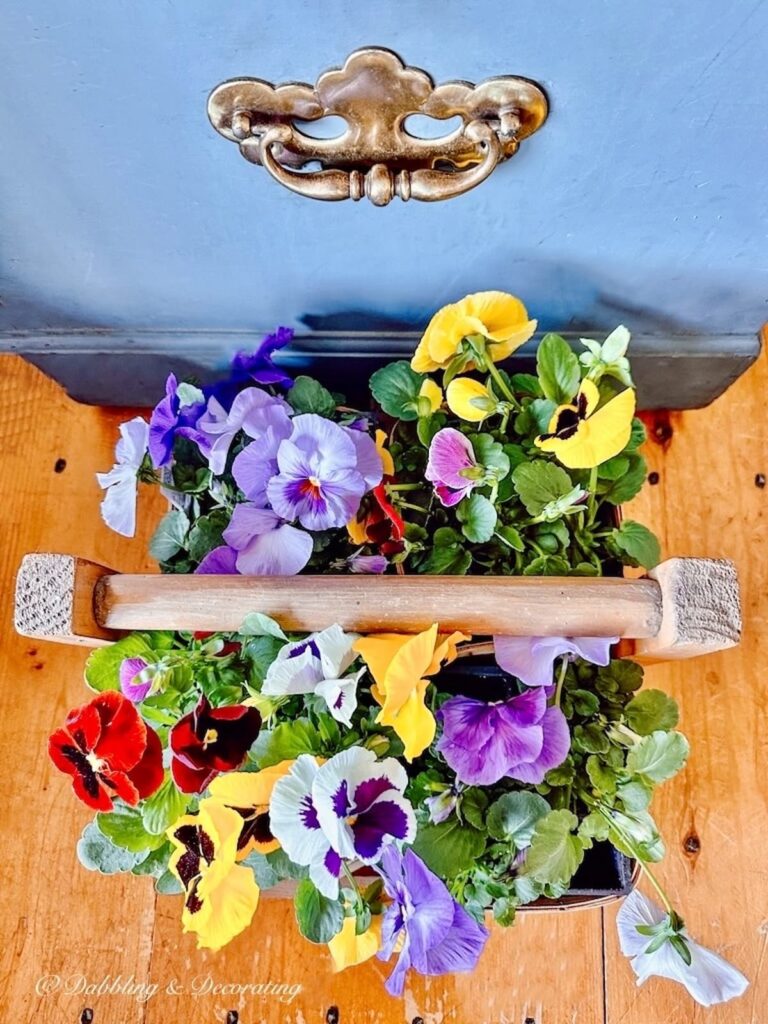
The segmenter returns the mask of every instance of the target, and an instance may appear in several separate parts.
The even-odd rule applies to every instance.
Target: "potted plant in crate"
[[[731,998],[747,984],[736,970],[692,941],[650,866],[663,856],[663,844],[648,807],[654,788],[682,768],[688,752],[674,701],[659,690],[641,690],[642,668],[611,653],[613,637],[496,637],[476,643],[464,631],[442,632],[438,622],[416,633],[355,635],[334,624],[311,635],[290,635],[256,608],[235,633],[134,633],[90,655],[85,678],[97,696],[72,712],[51,739],[51,757],[72,779],[76,794],[99,813],[78,844],[80,859],[90,869],[153,875],[159,890],[184,892],[183,923],[203,947],[217,949],[249,926],[261,895],[292,879],[298,927],[309,940],[327,944],[338,969],[377,955],[394,961],[387,990],[399,995],[409,968],[429,975],[472,968],[483,950],[490,918],[506,927],[520,908],[563,899],[596,844],[607,844],[645,869],[664,909],[633,892],[618,915],[621,941],[641,981],[653,973],[679,979],[704,1004]],[[287,334],[273,335],[253,357],[237,357],[232,379],[205,391],[169,380],[167,395],[146,422],[126,424],[104,507],[106,521],[128,532],[135,509],[135,480],[160,477],[174,506],[155,534],[153,549],[167,572],[287,574],[304,570],[446,574],[598,575],[656,563],[659,546],[645,526],[617,518],[616,508],[638,490],[645,476],[623,327],[601,344],[588,341],[580,359],[555,335],[540,344],[535,375],[507,375],[497,363],[531,336],[535,327],[518,299],[483,292],[437,313],[411,362],[384,367],[371,380],[380,413],[357,412],[308,377],[291,383],[270,359]]]

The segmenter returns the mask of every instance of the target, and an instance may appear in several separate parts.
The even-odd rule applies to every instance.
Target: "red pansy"
[[[131,806],[154,793],[163,782],[162,747],[155,731],[147,726],[130,700],[117,691],[107,691],[95,697],[90,703],[69,711],[64,727],[55,731],[49,739],[49,754],[56,767],[73,778],[73,787],[76,794],[87,805],[99,811],[113,810],[113,799],[118,796]]]

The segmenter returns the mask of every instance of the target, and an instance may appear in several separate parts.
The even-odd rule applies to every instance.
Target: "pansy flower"
[[[140,416],[119,425],[120,437],[115,448],[115,463],[109,472],[96,474],[99,486],[107,491],[100,507],[103,521],[114,531],[126,537],[133,537],[135,533],[138,474],[147,451],[150,426]]]
[[[174,441],[177,436],[185,437],[199,444],[206,442],[195,426],[196,422],[205,410],[205,403],[202,393],[198,392],[196,397],[200,399],[184,404],[176,377],[172,372],[166,380],[166,395],[154,408],[150,418],[148,448],[154,467],[158,469],[168,466],[172,462]]]
[[[313,542],[310,534],[286,522],[275,512],[268,508],[258,508],[249,502],[236,505],[229,524],[223,532],[223,538],[227,546],[235,552],[234,561],[236,571],[245,575],[294,575],[305,567],[312,554]],[[226,555],[219,549],[214,549],[218,563],[226,562]],[[210,561],[198,567],[200,572],[209,572]]]
[[[133,806],[156,791],[163,782],[162,747],[157,734],[143,721],[130,700],[117,691],[105,691],[88,703],[69,712],[63,728],[56,730],[49,739],[49,755],[57,768],[72,777],[75,794],[89,807],[105,812],[113,810],[113,799],[118,798]]]
[[[618,642],[619,637],[531,637],[495,636],[493,640],[495,658],[500,667],[529,687],[546,687],[553,684],[554,663],[558,657],[567,656],[572,660],[577,657],[599,666],[609,665],[611,646]]]
[[[218,476],[224,472],[230,447],[235,437],[241,430],[250,438],[257,438],[267,433],[270,428],[278,429],[285,415],[290,416],[293,409],[281,398],[273,396],[259,387],[248,387],[236,396],[228,411],[214,395],[209,396],[206,410],[198,420],[196,426],[201,436],[200,445],[208,460],[211,471]]]
[[[132,703],[140,703],[150,694],[153,684],[155,673],[154,667],[150,665],[141,657],[123,659],[120,665],[119,672],[120,690]]]
[[[267,407],[258,424],[250,423],[249,430],[257,432],[250,435],[255,439],[235,457],[232,466],[232,474],[236,483],[248,501],[260,508],[267,507],[267,484],[278,472],[277,453],[281,442],[290,436],[292,431],[292,423],[285,408],[281,405]]]
[[[393,841],[412,842],[417,831],[413,809],[403,794],[408,780],[404,767],[392,757],[378,763],[373,752],[361,747],[353,747],[336,755],[322,765],[311,755],[300,755],[288,774],[275,784],[270,805],[271,830],[293,863],[308,866],[310,878],[321,893],[332,899],[337,899],[342,859],[351,859],[370,864],[377,861],[386,845]]]
[[[587,378],[582,381],[578,395],[572,404],[559,406],[555,411],[548,426],[548,431],[535,439],[535,445],[544,451],[553,453],[564,466],[573,469],[585,469],[597,466],[619,454],[629,442],[635,409],[635,392],[630,387],[609,400],[599,409],[600,393],[594,382]]]
[[[451,411],[460,418],[469,422],[480,422],[496,411],[498,407],[498,402],[491,394],[487,386],[473,378],[465,377],[457,377],[450,381],[446,390],[446,401]]]
[[[333,962],[333,971],[337,973],[351,967],[357,966],[373,957],[379,950],[381,942],[381,930],[382,920],[381,916],[374,916],[368,928],[360,934],[357,933],[357,923],[356,916],[345,916],[341,930],[327,943]]]
[[[240,705],[212,708],[206,697],[201,696],[195,709],[181,718],[170,731],[169,742],[172,754],[171,767],[174,781],[181,791],[187,793],[201,793],[219,773],[232,771],[241,767],[248,751],[259,734],[262,719],[256,708]]]
[[[535,786],[542,782],[547,772],[564,761],[570,749],[570,735],[564,713],[557,707],[547,707],[547,697],[543,688],[535,688],[504,701],[490,703],[463,696],[452,697],[436,712],[443,731],[436,748],[463,784],[484,786],[493,785],[506,776]]]
[[[279,848],[279,843],[272,834],[269,815],[269,804],[275,783],[287,774],[294,762],[290,760],[253,772],[231,772],[219,775],[212,780],[208,788],[211,798],[237,812],[243,821],[237,844],[237,859],[242,860],[254,851],[265,855]]]
[[[433,316],[412,358],[411,365],[416,372],[425,373],[447,367],[456,356],[461,354],[463,339],[478,335],[485,340],[486,352],[494,362],[505,359],[530,338],[536,330],[537,322],[529,319],[524,304],[512,295],[497,291],[486,291],[469,295],[458,302],[445,306]],[[475,365],[471,359],[464,364],[466,369]]]
[[[484,472],[477,462],[471,441],[459,431],[453,428],[443,428],[436,433],[431,442],[425,476],[434,485],[435,491],[441,503],[447,507],[454,506],[470,494],[473,488],[482,482]]]
[[[294,329],[280,325],[276,331],[265,336],[253,352],[240,351],[232,358],[230,379],[236,383],[250,379],[259,384],[266,385],[274,384],[289,386],[294,382],[287,373],[275,364],[272,357],[275,353],[289,344],[294,336]]]
[[[617,915],[616,922],[622,952],[629,958],[639,986],[654,975],[681,983],[699,1004],[706,1007],[725,1002],[742,995],[750,983],[745,976],[718,954],[700,945],[691,938],[676,914],[674,920],[640,892],[634,889],[624,901]]]
[[[268,669],[260,692],[267,697],[314,693],[321,697],[335,719],[350,727],[351,717],[357,706],[357,684],[365,669],[349,675],[345,674],[359,655],[353,648],[357,634],[347,634],[336,624],[301,641],[284,645]]]
[[[459,632],[439,638],[437,623],[418,635],[380,634],[359,639],[354,647],[363,657],[375,681],[371,691],[381,708],[376,722],[391,727],[405,744],[405,758],[410,761],[421,754],[433,740],[436,729],[435,718],[424,702],[430,676],[438,672],[443,661],[452,661],[456,656],[456,644],[470,637]]]
[[[184,888],[185,895],[182,919],[184,931],[196,933],[198,948],[207,948],[215,951],[223,947],[250,924],[259,901],[259,889],[251,869],[236,863],[242,819],[238,813],[214,800],[202,800],[197,814],[184,816],[176,821],[166,834],[174,848],[167,867],[179,880]]]
[[[383,880],[385,892],[392,901],[385,911],[382,924],[382,948],[378,955],[381,960],[388,960],[397,949],[398,957],[393,971],[386,983],[386,990],[395,997],[402,994],[407,973],[411,968],[423,975],[431,976],[474,970],[489,936],[487,929],[477,922],[451,895],[443,881],[435,875],[410,848],[403,853],[393,846],[389,846],[384,851],[377,869]]]
[[[316,531],[345,526],[357,512],[363,495],[380,481],[382,473],[381,465],[371,439],[359,432],[348,430],[316,414],[309,413],[294,417],[291,437],[280,444],[277,455],[279,474],[268,483],[267,492],[270,504],[277,514],[287,521],[297,520],[308,530]],[[360,444],[361,440],[367,440],[371,447]],[[378,464],[374,473],[374,461]]]
[[[347,557],[345,564],[347,569],[354,574],[374,574],[376,575],[385,573],[389,566],[389,562],[386,556],[382,555],[366,555],[360,550]]]

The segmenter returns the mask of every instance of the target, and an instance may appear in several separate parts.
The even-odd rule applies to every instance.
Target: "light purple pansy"
[[[121,692],[133,703],[139,703],[147,697],[152,687],[154,673],[149,665],[142,657],[125,658],[121,663],[119,671],[119,677]]]
[[[169,465],[172,461],[174,440],[178,436],[183,436],[199,444],[205,445],[205,439],[195,427],[196,422],[205,410],[205,402],[195,402],[182,406],[178,393],[179,387],[176,377],[172,372],[166,380],[166,395],[155,407],[150,418],[148,448],[154,467],[158,469]]]
[[[313,547],[312,537],[306,532],[288,524],[271,509],[259,508],[248,502],[236,506],[231,519],[223,534],[225,545],[236,552],[234,563],[237,572],[244,575],[294,575],[305,567],[312,553]],[[214,549],[218,552],[217,559],[222,560],[230,558],[218,549]],[[207,567],[201,572],[210,572]]]
[[[402,996],[407,971],[412,968],[422,975],[432,976],[474,970],[489,936],[487,929],[480,924],[452,897],[443,881],[436,876],[410,848],[403,853],[393,846],[388,846],[384,851],[377,869],[383,879],[385,891],[392,901],[384,912],[382,924],[382,946],[378,958],[387,961],[400,943],[398,958],[393,971],[386,983],[386,990],[393,996]]]
[[[534,688],[502,702],[489,703],[464,696],[451,697],[437,712],[437,720],[442,726],[442,734],[436,747],[462,783],[469,785],[493,785],[505,776],[530,784],[541,784],[547,772],[564,761],[570,749],[570,736],[566,718],[558,707],[547,707],[547,696],[542,688]]]
[[[222,545],[208,552],[194,571],[198,574],[225,575],[238,574],[237,563],[238,552],[233,548],[226,545]]]
[[[135,533],[138,473],[147,452],[149,432],[149,426],[143,418],[137,417],[121,424],[119,428],[120,436],[115,448],[115,463],[109,472],[96,474],[99,485],[106,493],[100,507],[103,521],[114,531],[126,537],[133,537]]]
[[[388,843],[395,841],[411,842],[415,836],[416,825],[412,807],[402,794],[408,781],[405,771],[393,757],[378,763],[373,752],[360,747],[354,747],[335,755],[320,767],[313,756],[305,754],[299,756],[287,775],[275,784],[270,802],[270,825],[272,833],[292,862],[308,867],[310,878],[321,893],[331,899],[337,899],[339,890],[339,876],[344,858],[371,863],[378,859]]]
[[[447,507],[457,505],[479,483],[479,479],[467,477],[466,472],[477,469],[477,463],[471,441],[463,434],[454,428],[443,428],[435,434],[430,445],[428,461],[425,473],[426,479],[433,483],[437,495],[441,503]]]
[[[206,410],[198,420],[196,425],[201,437],[201,448],[206,456],[213,473],[220,475],[224,472],[230,447],[236,435],[242,430],[251,438],[259,437],[272,427],[282,413],[290,415],[291,409],[287,402],[258,387],[249,387],[240,392],[235,398],[228,412],[214,395],[209,398]]]
[[[257,422],[250,422],[249,428],[258,432],[251,434],[254,439],[234,458],[232,471],[235,481],[247,499],[258,507],[263,508],[268,505],[267,486],[269,482],[278,472],[277,454],[281,443],[292,434],[292,424],[290,418],[282,403],[263,408]]]
[[[610,664],[610,647],[618,641],[619,637],[528,637],[494,636],[494,649],[496,660],[500,667],[529,687],[543,687],[553,685],[554,662],[559,656],[568,655],[572,659],[579,657],[596,665],[603,666]]]
[[[284,519],[290,521],[297,519],[306,529],[315,531],[346,526],[356,513],[364,493],[381,480],[382,469],[380,457],[374,451],[378,464],[378,474],[374,473],[369,453],[350,437],[352,432],[316,414],[303,414],[294,418],[292,436],[280,444],[277,455],[279,474],[268,483],[267,492],[271,507]]]
[[[364,555],[358,552],[348,557],[346,561],[346,568],[351,572],[357,574],[382,574],[389,568],[389,560],[384,555]]]

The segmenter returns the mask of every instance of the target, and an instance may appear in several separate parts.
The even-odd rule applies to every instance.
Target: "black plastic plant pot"
[[[584,859],[572,881],[572,887],[560,898],[555,900],[541,899],[525,907],[525,910],[565,909],[608,903],[626,896],[635,885],[637,874],[636,862],[618,851],[608,842],[598,842],[585,852]],[[516,679],[499,667],[492,656],[476,655],[460,658],[442,669],[439,676],[439,687],[442,692],[472,697],[489,702],[505,700],[519,693],[519,685]]]

